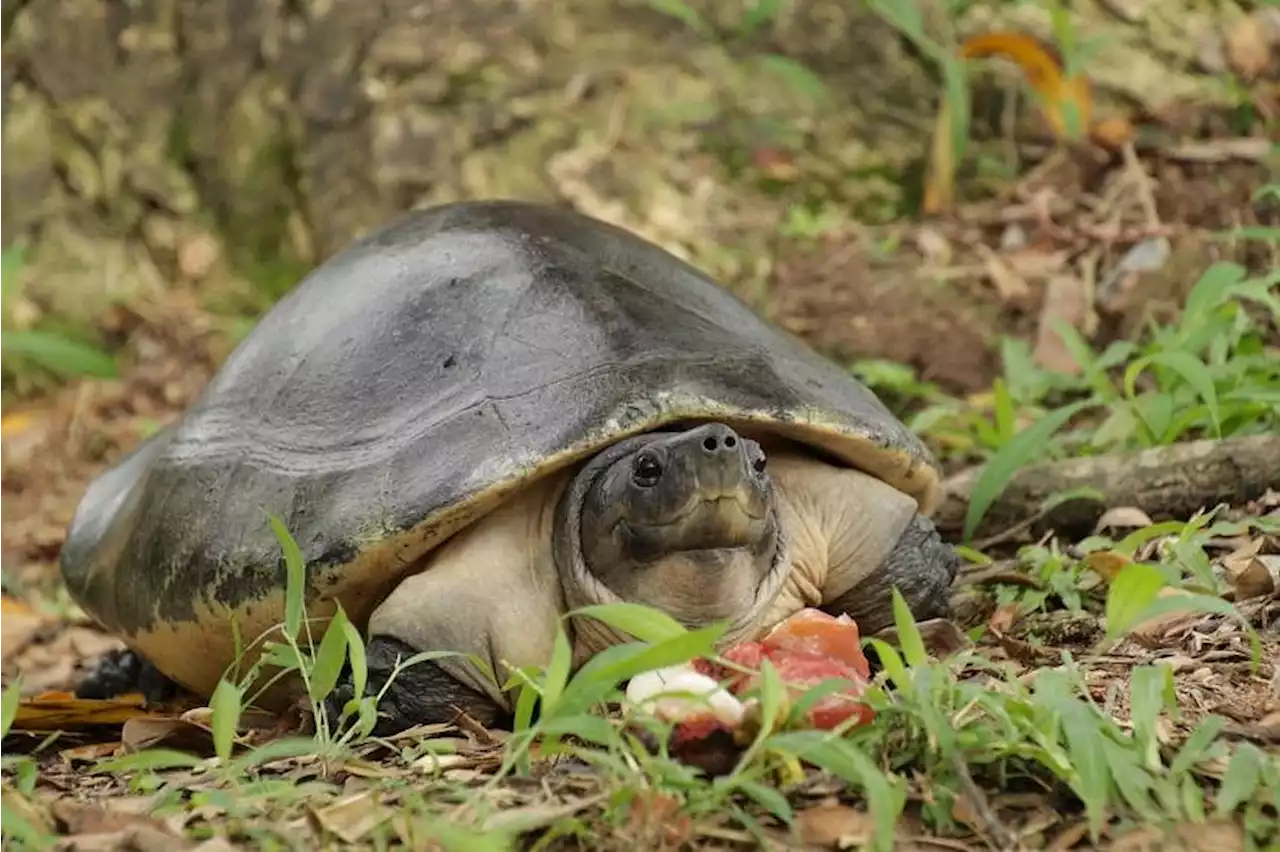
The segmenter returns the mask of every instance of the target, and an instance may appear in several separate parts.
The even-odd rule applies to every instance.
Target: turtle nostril
[[[724,446],[728,448],[733,448],[736,444],[735,439],[731,436],[727,436],[724,440]]]
[[[717,440],[713,437],[709,437],[703,440],[703,447],[709,452],[714,452],[717,447]]]

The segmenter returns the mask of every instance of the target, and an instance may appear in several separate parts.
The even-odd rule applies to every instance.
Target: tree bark
[[[973,536],[978,540],[1024,525],[1029,537],[1050,528],[1064,535],[1088,535],[1106,509],[1123,505],[1139,508],[1156,521],[1181,518],[1222,503],[1237,505],[1260,498],[1269,489],[1280,489],[1280,435],[1259,435],[1237,438],[1179,443],[1135,452],[1074,459],[1029,467],[1019,471],[990,507]],[[957,539],[961,534],[972,488],[981,472],[980,466],[957,474],[944,483],[944,498],[934,519],[944,533]],[[1105,499],[1071,499],[1045,512],[1042,507],[1050,497],[1079,488],[1097,489]]]

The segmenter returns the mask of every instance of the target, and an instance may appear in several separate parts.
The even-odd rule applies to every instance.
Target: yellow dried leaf
[[[369,832],[391,817],[392,811],[378,803],[375,790],[371,790],[347,797],[323,808],[313,809],[312,813],[323,828],[347,843],[356,843]]]
[[[1125,567],[1132,563],[1127,556],[1111,551],[1098,551],[1086,555],[1085,562],[1090,568],[1109,582],[1114,581]]]
[[[944,97],[941,101],[935,123],[927,178],[925,184],[922,202],[922,209],[925,214],[935,214],[947,209],[951,206],[953,200],[955,171],[954,152],[952,141],[952,116],[949,100]]]
[[[870,840],[874,827],[874,821],[869,813],[841,804],[825,804],[799,811],[796,815],[796,827],[803,843],[832,848],[848,848],[865,844]]]
[[[20,700],[12,728],[16,730],[39,731],[73,730],[91,727],[123,725],[129,719],[155,713],[145,708],[142,694],[133,693],[113,699],[80,699],[68,692],[50,692]]]
[[[1048,46],[1029,34],[1005,31],[998,31],[971,36],[962,43],[960,53],[964,58],[1003,57],[1017,64],[1029,86],[1041,99],[1041,110],[1058,138],[1074,138],[1087,132],[1092,123],[1092,98],[1089,80],[1083,75],[1066,76],[1061,63]]]

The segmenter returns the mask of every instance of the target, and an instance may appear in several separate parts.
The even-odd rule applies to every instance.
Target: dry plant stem
[[[973,779],[960,753],[954,753],[951,760],[953,768],[967,796],[976,816],[981,821],[981,828],[995,847],[1002,850],[1011,850],[1017,847],[1016,837],[999,819],[991,807],[986,796]]]
[[[1034,536],[1031,527],[1051,528],[1064,535],[1089,534],[1106,507],[1131,506],[1141,509],[1155,520],[1189,516],[1224,502],[1237,504],[1258,498],[1270,488],[1280,488],[1280,435],[1261,435],[1238,438],[1186,442],[1134,452],[1073,459],[1025,468],[1017,473],[991,506],[974,535],[980,539],[1024,524],[1029,517],[1037,520],[1025,529]],[[981,468],[972,468],[953,476],[944,483],[944,499],[934,520],[945,535],[958,536],[963,528],[968,499]],[[1053,496],[1081,488],[1093,488],[1105,496],[1102,502],[1072,499],[1045,512],[1044,503]]]

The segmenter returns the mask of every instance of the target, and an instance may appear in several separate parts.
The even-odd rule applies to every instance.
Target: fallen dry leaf
[[[1150,645],[1167,643],[1177,631],[1187,628],[1206,617],[1206,613],[1194,605],[1189,605],[1186,609],[1162,613],[1146,619],[1132,626],[1129,633],[1134,637]],[[1164,587],[1159,590],[1157,597],[1165,598],[1178,597],[1190,597],[1189,593],[1182,589],[1170,587]]]
[[[79,729],[91,727],[123,725],[129,719],[152,714],[144,706],[144,696],[135,693],[111,699],[78,699],[70,692],[50,692],[20,701],[12,727],[13,730],[40,731],[44,732]]]
[[[60,758],[70,764],[78,762],[86,762],[90,763],[116,755],[122,747],[122,742],[108,742],[104,743],[93,743],[65,749],[58,753]]]
[[[1243,80],[1251,81],[1263,74],[1270,64],[1271,50],[1270,40],[1260,18],[1254,15],[1241,17],[1234,25],[1229,27],[1225,35],[1226,56],[1233,69]]]
[[[312,809],[312,814],[323,828],[347,843],[356,843],[372,830],[392,816],[392,810],[380,804],[377,799],[376,790],[371,790],[347,797],[323,808]]]
[[[1103,513],[1095,525],[1095,532],[1101,532],[1106,529],[1137,529],[1151,526],[1153,522],[1149,515],[1140,508],[1128,506],[1121,506],[1112,508]]]
[[[126,753],[135,753],[164,743],[167,747],[200,753],[210,757],[214,752],[211,734],[207,729],[188,723],[176,715],[142,715],[126,719],[121,730],[121,743]]]
[[[996,607],[988,621],[988,626],[992,631],[1003,634],[1008,632],[1012,628],[1021,612],[1022,607],[1018,601],[1003,603]]]
[[[63,797],[54,802],[51,811],[67,835],[97,835],[122,831],[135,826],[144,825],[160,831],[166,831],[165,826],[149,817],[145,813],[129,807],[116,808],[114,798],[100,804],[92,804]],[[119,801],[133,801],[130,799],[123,799]]]
[[[52,821],[45,808],[28,798],[5,782],[0,789],[0,799],[6,812],[12,813],[20,819],[24,821],[35,830],[44,834],[51,834],[54,829]]]
[[[972,645],[971,641],[952,620],[944,618],[934,618],[917,622],[916,627],[927,652],[940,660]],[[899,642],[896,627],[888,627],[876,632],[875,637],[892,644]]]
[[[803,843],[838,848],[852,848],[869,843],[874,827],[874,820],[868,812],[837,803],[831,803],[801,810],[796,815],[796,830]]]
[[[952,136],[953,117],[949,99],[944,97],[940,101],[933,132],[931,150],[922,201],[922,211],[928,215],[936,214],[950,208],[954,199],[954,182],[956,166]]]
[[[1242,827],[1234,822],[1216,820],[1202,823],[1178,823],[1169,832],[1155,825],[1144,825],[1116,838],[1109,848],[1114,852],[1170,852],[1175,849],[1187,852],[1234,852],[1246,849],[1246,840]]]
[[[1271,595],[1276,591],[1275,581],[1265,561],[1258,555],[1262,545],[1262,538],[1257,538],[1243,545],[1222,559],[1222,567],[1227,579],[1234,587],[1236,600],[1240,600]]]
[[[1031,288],[1027,283],[999,254],[979,242],[976,247],[981,255],[987,273],[1002,300],[1007,304],[1018,306],[1025,306],[1031,297]]]
[[[962,43],[960,53],[963,58],[978,58],[1001,55],[1018,65],[1030,87],[1040,96],[1042,113],[1059,138],[1074,138],[1087,132],[1092,122],[1092,98],[1088,79],[1083,75],[1067,76],[1059,60],[1044,43],[1029,34],[1014,32],[991,32],[970,37]]]
[[[1046,369],[1070,375],[1079,374],[1081,367],[1072,356],[1055,326],[1058,322],[1080,329],[1088,319],[1090,306],[1083,282],[1073,275],[1063,274],[1052,276],[1048,279],[1033,350],[1033,358],[1038,364]]]
[[[1109,582],[1114,581],[1123,569],[1131,563],[1130,559],[1122,554],[1111,551],[1098,551],[1087,554],[1084,560],[1088,567]]]
[[[23,601],[5,594],[0,600],[0,660],[7,662],[26,648],[38,633],[51,620],[36,611]]]

